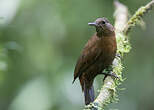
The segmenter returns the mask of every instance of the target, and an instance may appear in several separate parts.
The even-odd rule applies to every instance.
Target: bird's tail
[[[82,90],[84,93],[85,101],[85,105],[87,105],[94,101],[95,95],[94,97],[94,92],[93,81],[88,82],[90,81],[85,81],[87,80],[83,78],[85,77],[79,77],[80,82],[82,89]]]
[[[84,87],[84,91],[85,101],[85,105],[87,105],[94,101],[94,96],[95,98],[94,93],[94,89],[93,85],[89,88],[88,89],[85,85]]]

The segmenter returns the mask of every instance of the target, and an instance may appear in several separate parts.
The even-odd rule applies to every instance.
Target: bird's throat
[[[100,31],[96,32],[96,35],[100,38],[104,36],[105,37],[112,36],[116,34],[113,32],[103,32],[101,31],[99,32]]]

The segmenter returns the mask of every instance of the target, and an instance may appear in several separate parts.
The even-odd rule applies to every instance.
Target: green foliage
[[[0,50],[0,85],[2,85],[4,83],[5,79],[5,72],[6,72],[8,68],[7,65],[8,67],[7,62],[8,59],[7,58],[6,51],[1,45]]]

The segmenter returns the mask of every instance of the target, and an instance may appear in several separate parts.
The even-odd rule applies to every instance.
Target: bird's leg
[[[113,72],[111,71],[107,73],[101,73],[104,74],[106,76],[111,76],[115,78],[119,78],[118,79],[120,78]]]
[[[103,81],[104,81],[107,76],[109,76],[119,79],[119,78],[113,71],[112,73],[113,68],[111,66],[109,67],[102,72],[102,74],[104,74],[105,75]]]

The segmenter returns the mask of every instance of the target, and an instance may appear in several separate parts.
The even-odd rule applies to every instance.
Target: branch
[[[150,10],[151,10],[154,5],[154,0],[153,0],[150,2],[145,6],[143,6],[136,11],[136,12],[130,19],[123,30],[123,32],[126,36],[130,30],[133,26],[136,26],[136,24],[140,23],[143,16]]]
[[[140,8],[130,19],[128,22],[127,18],[128,20],[128,10],[126,6],[122,4],[117,0],[114,1],[115,11],[115,15],[114,13],[115,21],[116,36],[117,42],[117,52],[120,56],[121,57],[116,57],[113,62],[113,73],[115,73],[120,79],[121,80],[117,80],[110,76],[107,76],[105,79],[99,94],[93,103],[92,103],[87,106],[86,106],[84,110],[100,110],[104,109],[105,105],[106,105],[114,100],[116,96],[116,89],[118,85],[119,85],[122,80],[123,82],[122,75],[122,71],[123,67],[121,61],[123,57],[124,54],[129,52],[131,48],[129,43],[127,35],[129,31],[132,27],[132,26],[136,26],[137,22],[141,21],[141,19],[140,18],[151,9],[154,4],[154,0],[153,0],[145,6]]]
[[[128,10],[126,6],[117,1],[114,2],[115,10],[114,14],[115,20],[115,28],[117,32],[121,32],[123,29],[128,20]]]

